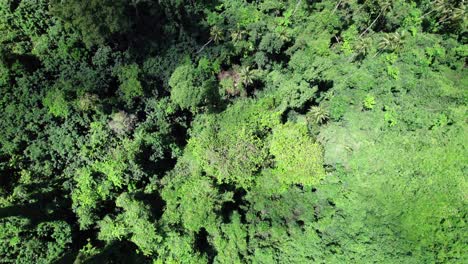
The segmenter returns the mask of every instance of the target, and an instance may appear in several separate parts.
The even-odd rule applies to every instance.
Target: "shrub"
[[[322,147],[311,138],[308,134],[306,125],[297,123],[287,123],[274,129],[271,141],[270,152],[274,157],[275,165],[275,171],[279,176],[280,181],[289,184],[316,185],[326,175],[323,166],[323,152]]]

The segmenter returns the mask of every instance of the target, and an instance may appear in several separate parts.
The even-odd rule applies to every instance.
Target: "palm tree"
[[[319,106],[312,106],[307,114],[307,118],[310,120],[311,120],[317,124],[322,124],[326,122],[329,118],[329,113],[323,108]]]
[[[234,43],[243,39],[246,32],[245,30],[241,30],[239,27],[237,29],[231,32],[231,38]]]
[[[217,26],[213,26],[210,31],[211,41],[212,39],[215,43],[219,43],[224,37],[223,31]]]
[[[249,69],[251,68],[248,66],[245,66],[241,67],[238,74],[241,81],[244,85],[245,86],[247,86],[253,84],[254,76],[253,71]]]
[[[392,33],[386,33],[382,39],[379,44],[379,49],[396,50],[398,49],[403,45],[404,41],[405,33],[403,32],[401,33],[396,32]]]
[[[368,55],[371,50],[372,46],[372,39],[367,37],[368,38],[362,38],[357,41],[354,47],[358,54],[359,55],[364,56]]]
[[[212,27],[210,31],[210,39],[196,52],[199,53],[204,50],[204,48],[212,42],[218,43],[224,38],[223,33],[223,31],[216,25]]]

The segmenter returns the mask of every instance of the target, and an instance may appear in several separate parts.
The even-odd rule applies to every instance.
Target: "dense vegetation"
[[[465,0],[288,0],[221,0],[215,1],[145,0],[0,0],[0,263],[467,263],[468,120],[467,25]]]

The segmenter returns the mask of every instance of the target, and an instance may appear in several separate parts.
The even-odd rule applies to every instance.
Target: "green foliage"
[[[139,72],[139,68],[137,64],[130,64],[132,65],[124,66],[120,67],[116,70],[118,78],[120,82],[119,91],[123,99],[127,104],[131,104],[132,100],[135,98],[143,95],[143,89],[141,84],[138,78]]]
[[[32,227],[30,221],[24,218],[16,217],[8,217],[1,220],[0,225],[1,234],[0,237],[1,248],[0,255],[3,261],[7,263],[50,263],[59,259],[67,252],[71,243],[71,228],[66,222],[61,221],[44,222]]]
[[[43,103],[49,110],[50,113],[55,116],[60,117],[66,117],[69,115],[70,109],[69,111],[69,106],[66,99],[63,91],[56,89],[53,90],[48,92],[44,98]]]
[[[329,226],[330,216],[335,213],[333,208],[327,201],[327,195],[337,191],[330,186],[322,185],[323,193],[312,192],[310,187],[296,187],[290,186],[279,192],[270,190],[270,186],[265,185],[265,181],[258,183],[246,197],[250,205],[246,217],[249,239],[248,250],[253,252],[248,257],[249,261],[262,263],[266,262],[276,263],[300,263],[307,262],[311,259],[322,259],[328,262],[327,256],[330,249],[325,244],[321,244],[321,236],[328,241],[328,232],[333,233],[333,227]]]
[[[138,178],[138,168],[133,168],[137,165],[133,163],[139,146],[139,141],[132,141],[126,138],[122,138],[118,145],[112,148],[108,147],[114,143],[105,140],[109,135],[104,128],[101,122],[96,122],[91,125],[88,144],[83,146],[80,154],[93,161],[86,166],[81,167],[76,170],[74,179],[77,185],[72,192],[73,207],[79,218],[80,227],[87,230],[97,218],[97,211],[101,202],[114,196],[116,191],[126,188],[131,191],[134,179]],[[131,170],[134,174],[129,174]]]
[[[368,110],[372,110],[376,104],[375,97],[369,94],[367,94],[363,101],[363,105],[364,109]]]
[[[379,43],[379,48],[383,50],[392,51],[398,51],[402,46],[405,40],[405,33],[404,31],[401,33],[397,32],[391,33],[386,33],[381,39]]]
[[[466,263],[466,200],[467,128],[466,19],[464,2],[455,0],[279,1],[200,1],[92,0],[88,1],[0,0],[0,199],[0,262],[9,263],[442,263]]]
[[[10,262],[14,261],[17,255],[21,249],[21,233],[23,232],[23,228],[28,224],[28,220],[21,218],[7,218],[2,220],[0,227],[2,232],[1,233],[1,254],[2,258],[6,261],[10,261]]]
[[[207,263],[208,261],[206,257],[201,255],[198,251],[193,248],[195,242],[195,238],[190,236],[182,235],[177,232],[168,231],[165,237],[164,244],[158,248],[158,257],[155,259],[153,259],[153,263],[159,264],[166,263],[201,263]]]
[[[97,105],[98,99],[97,95],[87,93],[82,96],[76,101],[76,105],[78,110],[81,111],[97,110]]]
[[[397,125],[398,121],[397,113],[393,110],[388,110],[384,115],[384,120],[387,122],[390,127]]]
[[[222,114],[218,115],[207,115],[200,118],[194,126],[193,134],[189,142],[188,149],[192,152],[194,157],[201,165],[202,169],[211,176],[215,177],[219,183],[235,183],[241,186],[248,186],[254,178],[255,173],[261,168],[267,157],[267,147],[263,139],[266,135],[267,131],[279,123],[279,118],[280,112],[274,110],[274,100],[266,98],[258,102],[250,100],[239,101]]]
[[[58,259],[64,254],[69,247],[72,241],[71,232],[71,228],[66,222],[62,221],[56,221],[54,222],[47,222],[41,223],[37,226],[36,230],[38,236],[41,240],[46,241],[50,239],[52,242],[47,243],[46,246],[47,251],[46,256],[44,256],[47,260],[44,262],[48,262],[49,260]],[[35,254],[32,257],[34,260]]]
[[[329,118],[329,114],[326,110],[319,106],[314,106],[313,108],[312,106],[307,114],[308,118],[312,119],[313,122],[319,124],[326,122]]]
[[[323,164],[322,150],[319,144],[315,143],[313,139],[308,135],[306,125],[299,123],[295,124],[291,123],[286,124],[274,129],[271,141],[270,152],[274,156],[275,164],[275,171],[278,175],[280,182],[291,184],[313,185],[317,185],[325,175]]]
[[[162,197],[166,202],[167,208],[171,208],[164,213],[163,219],[166,223],[171,224],[182,223],[183,227],[189,231],[196,232],[200,230],[200,228],[205,227],[214,221],[213,214],[214,210],[218,208],[217,204],[221,198],[217,191],[212,185],[208,178],[201,177],[199,169],[193,167],[194,165],[187,162],[185,163],[178,163],[175,171],[181,175],[175,175],[166,179],[164,189],[162,192]]]
[[[99,253],[99,250],[91,244],[91,242],[89,238],[87,241],[87,244],[82,247],[79,251],[79,252],[74,262],[81,263],[82,260],[86,260],[91,258]]]
[[[0,2],[0,33],[1,31],[0,43],[6,52],[16,54],[27,54],[31,51],[34,40],[40,37],[47,28],[52,24],[50,16],[47,13],[47,1],[24,1],[16,2],[5,0]]]
[[[356,27],[357,26],[352,26],[348,29],[342,34],[343,38],[343,42],[341,48],[342,52],[346,55],[351,55],[353,52],[354,51],[352,46],[353,44],[357,39],[358,33]]]
[[[68,23],[80,30],[83,38],[83,42],[88,46],[104,43],[112,34],[118,33],[122,33],[129,29],[131,24],[126,15],[127,2],[121,1],[100,1],[94,0],[85,5],[76,1],[68,1],[66,2],[52,1],[51,11],[57,15]]]
[[[190,63],[177,67],[173,73],[169,81],[169,85],[171,88],[171,100],[182,108],[194,111],[200,106],[205,105],[213,99],[213,79],[207,76],[209,73],[202,63],[196,68]]]
[[[92,172],[88,169],[82,169],[77,172],[77,176],[74,177],[76,182],[76,188],[72,194],[72,198],[74,206],[74,209],[79,218],[80,226],[81,228],[85,229],[92,225],[96,219],[95,215],[93,214],[93,210],[95,209],[100,196],[105,196],[108,192],[109,186],[100,185],[94,180],[92,176]]]
[[[213,244],[219,252],[215,259],[215,263],[242,263],[242,257],[246,255],[247,249],[247,241],[246,243],[247,232],[241,222],[239,214],[233,214],[231,217],[231,222],[227,224],[221,224],[220,229],[215,236],[213,234]]]
[[[415,258],[425,261],[448,262],[461,257],[462,248],[456,241],[462,241],[457,232],[450,228],[462,227],[463,217],[459,212],[463,205],[463,176],[456,168],[465,155],[461,153],[462,149],[451,144],[461,144],[461,138],[451,137],[450,141],[446,143],[438,134],[430,133],[427,137],[416,134],[399,137],[398,144],[394,144],[395,140],[388,141],[396,135],[392,133],[383,139],[386,143],[380,151],[369,146],[363,148],[353,161],[353,171],[357,174],[352,188],[358,188],[363,192],[358,197],[348,203],[359,203],[360,199],[374,201],[366,204],[368,211],[379,210],[381,214],[366,213],[368,225],[375,222],[383,224],[372,227],[377,237],[383,235],[376,243],[384,243],[392,245],[394,250],[405,251],[411,250]],[[411,149],[408,139],[430,140],[434,136],[438,139],[438,143],[430,147],[426,147],[417,151]],[[399,174],[389,173],[399,166],[403,166],[407,169]],[[360,205],[346,205],[348,210],[364,210]],[[373,171],[364,168],[364,159],[367,163],[372,162]],[[437,161],[441,166],[436,169],[428,165]],[[377,165],[381,162],[385,162],[385,166]],[[395,221],[400,224],[394,226]],[[372,190],[372,194],[367,192]],[[428,251],[432,253],[423,253]]]
[[[158,233],[155,224],[150,219],[151,215],[148,207],[141,202],[134,199],[127,193],[122,193],[116,200],[116,206],[122,208],[124,212],[120,214],[114,219],[107,216],[101,221],[99,223],[100,228],[99,239],[107,241],[120,240],[128,236],[130,240],[137,245],[143,255],[149,255],[154,254],[160,241],[162,239]]]
[[[399,74],[400,72],[398,68],[390,65],[388,66],[387,67],[387,72],[389,76],[395,79],[398,79],[399,78]]]
[[[225,96],[233,95],[237,95],[240,94],[245,96],[246,94],[246,92],[243,86],[234,81],[234,78],[230,77],[225,78],[221,79],[220,84],[220,93]]]

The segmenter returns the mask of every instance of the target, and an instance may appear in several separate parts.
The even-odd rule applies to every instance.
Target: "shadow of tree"
[[[151,259],[142,255],[137,252],[137,247],[133,243],[126,241],[115,241],[105,246],[97,255],[91,256],[87,256],[83,253],[76,250],[65,255],[60,259],[52,263],[55,264],[66,264],[70,263],[77,264],[100,264],[104,263],[123,264],[137,263],[140,264],[151,263]]]

